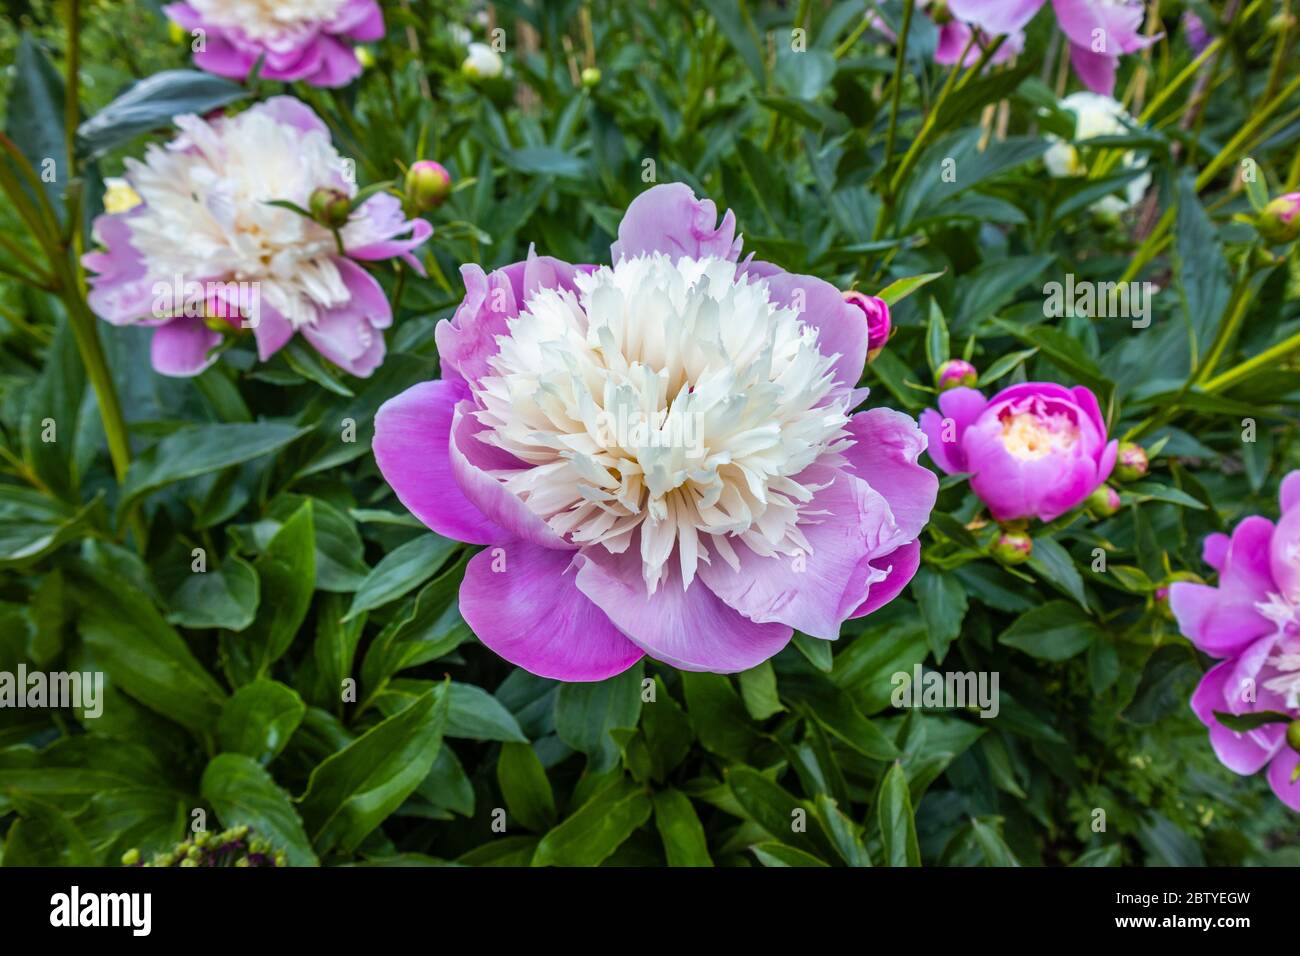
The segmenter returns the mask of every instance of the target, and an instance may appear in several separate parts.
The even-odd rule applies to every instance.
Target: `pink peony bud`
[[[1292,242],[1300,236],[1300,192],[1293,192],[1276,197],[1267,204],[1258,217],[1257,226],[1260,235],[1269,242],[1276,245]]]
[[[446,169],[439,163],[427,160],[421,160],[412,164],[407,174],[405,183],[408,202],[413,209],[423,211],[438,207],[449,197],[452,187],[452,178]]]
[[[1115,478],[1121,481],[1135,481],[1145,476],[1149,468],[1148,458],[1143,448],[1135,443],[1128,441],[1120,443],[1114,473]]]
[[[951,359],[940,366],[935,375],[935,383],[940,392],[961,386],[974,387],[978,380],[978,371],[972,364],[962,359]]]
[[[1107,484],[1102,484],[1085,499],[1085,506],[1095,515],[1102,518],[1109,517],[1118,512],[1121,506],[1120,496],[1116,490]]]
[[[1021,565],[1030,559],[1033,549],[1033,542],[1031,537],[1023,531],[1004,531],[999,534],[992,547],[991,552],[995,558],[1009,565]]]
[[[843,292],[845,301],[861,310],[866,318],[868,333],[868,362],[876,357],[886,344],[891,332],[891,315],[888,305],[883,299],[854,291]]]

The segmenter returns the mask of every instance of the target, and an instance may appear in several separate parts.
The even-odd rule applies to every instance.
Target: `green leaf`
[[[404,710],[382,721],[343,749],[325,759],[312,771],[306,791],[299,800],[301,814],[314,847],[321,855],[334,850],[350,854],[377,826],[402,804],[428,774],[439,749],[448,714],[451,695],[446,688],[435,688],[424,694]]]
[[[419,536],[388,553],[371,571],[358,588],[345,621],[363,612],[383,605],[399,598],[425,582],[436,573],[450,554],[460,546],[457,542],[432,533]]]
[[[1101,636],[1101,631],[1092,619],[1076,605],[1060,600],[1049,602],[1024,613],[1000,636],[999,643],[1018,649],[1034,657],[1051,661],[1062,661],[1081,653]]]
[[[257,673],[262,674],[290,648],[305,618],[311,603],[315,573],[315,546],[312,503],[309,499],[282,525],[254,565],[261,583],[262,599],[255,621],[238,640],[250,648],[256,660]]]
[[[450,685],[451,699],[447,725],[445,732],[446,736],[488,741],[527,743],[528,739],[523,733],[515,717],[493,696],[482,688],[472,684],[453,682]]]
[[[538,845],[532,860],[533,866],[597,866],[607,858],[642,825],[650,818],[653,804],[643,789],[624,778],[601,790],[574,813],[544,836]]]
[[[753,845],[750,849],[762,865],[769,867],[825,867],[829,865],[813,855],[779,842],[766,842]]]
[[[138,499],[165,486],[249,461],[281,449],[311,430],[286,424],[259,422],[192,425],[173,433],[146,451],[133,462],[124,481],[118,509],[124,515]]]
[[[226,753],[215,756],[208,764],[203,774],[200,786],[203,797],[211,804],[224,827],[247,825],[260,837],[269,841],[275,848],[284,850],[291,866],[316,866],[318,862],[306,835],[302,822],[289,797],[261,765],[245,754]]]
[[[170,623],[192,629],[219,628],[241,632],[255,620],[260,598],[260,581],[254,567],[233,554],[219,568],[202,572],[191,572],[176,591],[168,598],[169,613],[166,618]]]
[[[251,91],[243,85],[208,73],[191,70],[166,70],[149,76],[133,85],[77,129],[78,154],[91,158],[104,154],[148,131],[171,126],[173,117],[188,113],[205,114],[248,96]]]
[[[937,663],[942,663],[951,642],[959,635],[968,606],[965,590],[960,581],[950,573],[938,571],[928,566],[922,566],[911,582],[911,588],[926,628],[927,641]]]
[[[1083,580],[1071,556],[1061,544],[1047,534],[1033,538],[1033,548],[1028,564],[1044,581],[1073,598],[1082,608],[1087,609],[1087,602]]]
[[[63,122],[65,99],[64,83],[57,69],[31,35],[24,32],[19,43],[14,65],[6,113],[6,132],[43,180],[48,197],[56,212],[62,215],[65,192],[75,172],[68,168],[67,149]],[[52,178],[44,175],[49,161],[53,161]],[[10,163],[6,157],[0,161]]]
[[[983,854],[987,865],[999,867],[1017,867],[1021,865],[1000,833],[1000,818],[991,818],[989,823],[977,818],[971,818],[970,825],[973,835]]]
[[[610,731],[621,728],[635,728],[641,712],[643,666],[639,663],[620,674],[599,682],[564,684],[560,686],[555,703],[555,728],[559,738],[574,749],[587,754],[592,772],[599,773],[614,767],[619,755],[619,749]]]
[[[894,867],[917,867],[921,865],[920,853],[907,778],[900,763],[895,762],[891,767],[881,784],[878,805],[878,817],[886,865]]]
[[[825,673],[829,673],[833,666],[833,655],[832,642],[805,634],[796,631],[792,641],[794,645],[815,668]]]
[[[817,815],[837,852],[847,865],[854,867],[871,867],[870,857],[861,838],[860,827],[838,808],[836,801],[824,793],[819,793],[816,798]]]
[[[77,581],[82,611],[77,626],[96,663],[107,672],[113,683],[148,708],[196,732],[204,733],[212,731],[227,695],[193,655],[183,639],[166,622],[148,598],[124,578],[83,562],[77,565]]]
[[[662,781],[689,754],[694,737],[689,718],[668,692],[661,678],[655,676],[654,697],[642,706],[641,729],[651,758],[652,774],[655,780]]]
[[[726,676],[693,672],[682,672],[681,678],[691,724],[705,749],[731,760],[746,761],[749,752],[760,740],[758,733],[754,730],[742,703]]]
[[[15,794],[10,797],[19,816],[10,827],[5,843],[1,865],[5,867],[39,867],[62,866],[87,867],[95,865],[93,854],[86,840],[72,820],[52,804],[23,795]]]
[[[779,699],[775,673],[769,660],[738,675],[742,697],[747,711],[755,720],[762,721],[785,710]]]
[[[680,791],[670,787],[655,793],[653,800],[656,827],[662,840],[668,865],[674,867],[711,867],[713,863],[708,851],[707,840],[702,826],[689,798]]]
[[[882,299],[892,307],[898,302],[930,283],[941,277],[945,274],[946,270],[937,272],[927,273],[901,278],[892,282],[877,294]]]
[[[932,375],[936,374],[939,368],[948,360],[950,355],[949,332],[944,316],[936,301],[931,298],[926,335],[926,356]]]
[[[301,722],[306,710],[305,704],[294,690],[276,681],[258,680],[239,689],[226,701],[217,725],[218,739],[223,750],[250,756],[265,766],[281,752]]]
[[[1215,710],[1214,715],[1218,722],[1229,729],[1239,733],[1245,733],[1270,724],[1289,724],[1293,722],[1293,718],[1289,715],[1281,712],[1271,711],[1258,711],[1242,714],[1235,714]]]
[[[78,475],[74,473],[73,450],[86,383],[85,375],[69,322],[60,315],[55,325],[54,337],[46,354],[44,367],[25,404],[22,432],[23,459],[52,491],[65,501],[77,504]]]
[[[1140,503],[1153,500],[1165,502],[1196,510],[1207,510],[1205,504],[1183,491],[1151,481],[1143,481],[1125,485],[1122,490],[1121,499],[1124,505]]]
[[[532,746],[527,743],[503,743],[497,763],[497,779],[511,816],[530,830],[544,832],[554,825],[557,816],[553,792],[545,771]]]
[[[784,842],[815,855],[825,853],[826,847],[816,838],[821,832],[809,826],[810,813],[808,807],[775,782],[757,771],[745,766],[734,766],[727,771],[726,777],[728,785],[737,802],[746,815],[773,839]]]

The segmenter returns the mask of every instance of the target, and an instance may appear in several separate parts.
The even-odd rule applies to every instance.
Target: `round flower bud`
[[[415,210],[422,211],[438,207],[450,196],[453,181],[447,170],[437,162],[426,160],[421,160],[412,164],[406,175],[405,188],[408,205]]]
[[[461,71],[468,78],[473,81],[496,78],[501,76],[504,70],[504,63],[500,55],[487,44],[474,42],[468,45],[468,55],[462,64]]]
[[[1300,751],[1300,720],[1294,720],[1288,726],[1286,732],[1286,739],[1289,746],[1296,751]]]
[[[368,69],[374,66],[376,61],[373,53],[369,47],[365,46],[357,46],[354,51],[357,60],[363,70]]]
[[[934,0],[927,8],[930,18],[935,25],[941,26],[953,21],[953,16],[948,5],[947,0]]]
[[[168,35],[170,40],[175,44],[179,44],[188,42],[190,37],[189,33],[179,24],[174,21],[168,21]]]
[[[935,375],[935,382],[939,391],[945,391],[960,386],[975,387],[978,380],[978,372],[972,364],[962,359],[951,359],[940,366]]]
[[[581,72],[581,82],[584,87],[589,88],[593,88],[600,84],[602,76],[601,69],[594,67],[586,67]]]
[[[1031,556],[1033,548],[1033,542],[1029,535],[1021,531],[1004,531],[999,534],[992,547],[992,553],[995,558],[1009,565],[1017,565],[1025,563]]]
[[[1085,502],[1087,509],[1095,515],[1102,518],[1109,517],[1117,513],[1121,506],[1120,497],[1117,491],[1108,484],[1102,484],[1089,495]]]
[[[121,862],[123,866],[136,866],[140,863],[141,855],[138,849],[134,848],[127,851],[122,855]]]
[[[884,347],[891,333],[891,315],[888,305],[883,299],[854,291],[847,291],[842,293],[844,300],[862,312],[867,325],[868,337],[868,361],[874,359]]]
[[[1113,473],[1115,478],[1121,481],[1134,481],[1143,477],[1148,473],[1149,464],[1147,456],[1143,448],[1138,444],[1125,441],[1119,445],[1116,463]]]
[[[1256,225],[1261,236],[1270,243],[1277,245],[1291,242],[1300,237],[1300,192],[1293,192],[1276,197],[1267,204],[1258,217]]]
[[[308,208],[314,220],[331,229],[340,228],[346,224],[351,214],[351,199],[347,194],[337,189],[323,187],[315,189],[309,199]]]

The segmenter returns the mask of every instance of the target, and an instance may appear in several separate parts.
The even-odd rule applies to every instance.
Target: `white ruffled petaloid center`
[[[256,41],[273,41],[298,32],[304,27],[333,20],[346,4],[347,0],[188,0],[190,6],[199,12],[206,23],[226,29],[239,29],[248,39]]]
[[[151,145],[143,161],[127,159],[128,179],[145,203],[129,221],[133,245],[144,257],[149,275],[165,283],[178,277],[187,282],[231,280],[258,284],[263,304],[273,307],[296,328],[315,323],[320,312],[348,302],[351,296],[336,265],[337,244],[331,232],[296,211],[269,204],[273,200],[287,200],[305,208],[316,187],[336,188],[349,195],[356,194],[345,173],[345,162],[322,131],[307,132],[277,120],[265,110],[257,108],[211,123],[193,115],[176,118],[183,135],[165,148]],[[362,223],[345,227],[344,236]]]
[[[652,592],[664,581],[676,550],[683,586],[690,586],[699,562],[716,555],[735,568],[737,542],[764,556],[811,550],[796,523],[819,487],[796,478],[814,462],[837,464],[846,446],[849,396],[833,389],[832,357],[819,352],[817,330],[771,299],[766,282],[739,277],[737,264],[722,259],[672,260],[659,254],[629,259],[576,278],[577,292],[540,289],[509,324],[487,376],[478,383],[480,439],[527,463],[528,469],[497,472],[505,485],[558,533],[581,545],[599,544],[615,554],[639,546],[644,581]]]

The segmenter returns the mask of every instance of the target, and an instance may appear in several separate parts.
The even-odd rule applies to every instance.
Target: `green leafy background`
[[[117,863],[128,848],[154,853],[183,838],[197,808],[215,825],[249,824],[299,864],[918,866],[1290,863],[1298,859],[1294,820],[1260,779],[1238,778],[1218,764],[1186,700],[1207,663],[1179,634],[1154,594],[1176,571],[1205,574],[1198,542],[1247,514],[1273,511],[1278,477],[1300,464],[1295,415],[1300,383],[1295,365],[1264,368],[1219,391],[1187,387],[1237,302],[1245,311],[1221,370],[1300,332],[1294,260],[1258,246],[1234,169],[1249,154],[1271,193],[1286,181],[1298,141],[1294,95],[1246,140],[1231,146],[1267,94],[1274,43],[1261,15],[1231,28],[1207,109],[1184,126],[1185,87],[1140,131],[1088,153],[1138,145],[1149,154],[1157,213],[1170,212],[1169,240],[1141,274],[1161,287],[1148,330],[1122,320],[1045,317],[1041,287],[1051,280],[1116,280],[1134,259],[1136,223],[1097,219],[1087,207],[1124,177],[1049,180],[1042,165],[1046,132],[1068,130],[1054,104],[1050,16],[1039,17],[1018,63],[971,80],[934,110],[947,71],[930,63],[935,29],[918,15],[903,68],[895,153],[887,158],[894,54],[869,36],[852,41],[867,2],[498,2],[491,13],[510,35],[509,78],[471,86],[450,26],[476,24],[467,3],[385,3],[389,34],[361,81],[338,94],[295,87],[325,118],[366,184],[401,175],[397,163],[434,157],[451,170],[458,188],[435,214],[427,282],[377,272],[400,306],[385,363],[370,380],[351,379],[299,346],[260,366],[244,341],[196,380],[162,379],[147,368],[148,330],[99,326],[135,456],[121,484],[110,469],[100,417],[61,301],[0,276],[0,671],[73,669],[106,673],[104,714],[0,709],[0,829],[3,865]],[[605,683],[564,685],[513,668],[480,645],[457,611],[456,591],[471,549],[426,531],[395,500],[368,453],[375,410],[386,398],[439,372],[432,330],[460,301],[459,264],[503,265],[536,249],[575,262],[600,262],[652,159],[657,181],[682,181],[736,213],[748,252],[865,292],[894,287],[896,336],[864,377],[877,402],[916,414],[933,403],[932,368],[952,354],[975,362],[984,388],[1043,378],[1094,388],[1116,436],[1137,428],[1153,457],[1150,477],[1123,487],[1123,509],[1104,521],[1075,513],[1034,531],[1034,560],[1013,569],[993,560],[965,483],[945,478],[915,582],[885,610],[847,624],[834,644],[800,637],[770,662],[734,677],[679,672],[648,660]],[[97,210],[103,183],[183,110],[204,111],[281,90],[265,81],[250,91],[195,73],[152,2],[83,3],[79,169],[82,229]],[[51,3],[10,1],[0,32],[6,131],[31,157],[65,154],[61,106],[67,41]],[[890,707],[891,676],[917,666],[1000,674],[1000,713]],[[1172,3],[1161,5],[1168,34],[1141,68],[1147,101],[1191,61]],[[900,161],[928,116],[933,128],[899,183]],[[17,213],[3,207],[0,228],[30,254]],[[593,89],[574,80],[592,62],[603,74]],[[804,52],[787,49],[796,24],[808,30]],[[1256,441],[1242,442],[1242,418],[1258,422]],[[1135,81],[1133,56],[1121,70],[1120,91]],[[58,441],[41,441],[44,419],[57,421]],[[1191,3],[1213,23],[1221,4]]]

